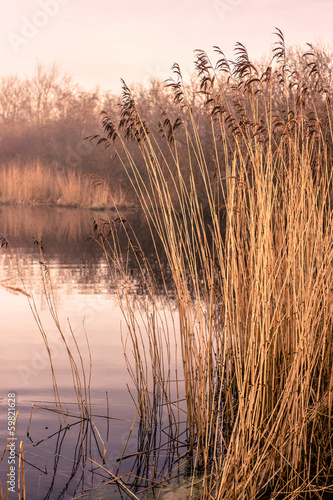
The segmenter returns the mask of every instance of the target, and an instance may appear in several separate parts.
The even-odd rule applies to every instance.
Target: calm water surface
[[[7,393],[16,393],[16,409],[19,413],[16,429],[16,453],[21,440],[24,446],[27,499],[66,498],[121,498],[118,488],[109,484],[103,491],[100,486],[111,478],[88,459],[83,467],[82,452],[102,465],[103,441],[106,450],[104,467],[116,473],[118,464],[115,460],[120,457],[135,415],[135,408],[126,385],[132,386],[126,366],[120,332],[126,335],[126,326],[110,278],[105,258],[96,246],[91,247],[85,240],[93,231],[93,222],[109,214],[76,210],[53,208],[0,207],[0,232],[9,240],[15,259],[8,248],[3,247],[0,252],[0,333],[1,337],[0,366],[0,455],[4,449],[8,435],[7,426]],[[87,424],[83,449],[79,431],[80,427],[71,369],[67,353],[49,309],[43,287],[42,270],[38,248],[33,242],[35,238],[42,238],[45,259],[52,282],[54,297],[60,324],[79,367],[80,361],[71,334],[72,330],[79,345],[87,379],[90,371],[89,353],[84,332],[86,330],[89,341],[92,363],[90,389],[93,419],[98,430]],[[71,427],[61,429],[55,408],[52,377],[48,355],[41,333],[33,316],[27,296],[20,292],[22,285],[21,277],[32,296],[50,344],[56,377],[63,408],[72,414],[67,422]],[[128,443],[126,454],[138,451],[136,426]],[[6,491],[7,452],[0,466],[2,489]],[[140,230],[140,215],[133,211],[127,215]],[[123,462],[129,469],[135,460],[130,458]],[[89,493],[83,491],[96,487]],[[105,419],[108,410],[110,419]],[[18,497],[15,493],[8,498]]]

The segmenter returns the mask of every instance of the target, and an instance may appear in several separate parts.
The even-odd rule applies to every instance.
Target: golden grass
[[[128,205],[128,201],[120,186],[116,183],[111,187],[112,193],[105,185],[101,184],[97,186],[93,186],[89,176],[83,176],[75,171],[64,171],[58,172],[53,170],[51,166],[45,165],[37,161],[30,164],[22,165],[14,163],[0,167],[0,203],[5,204],[37,205],[42,204],[49,204],[61,206],[88,208],[104,208],[113,207],[115,202],[120,205],[124,204]]]
[[[192,111],[190,90],[184,85],[179,67],[175,66],[177,80],[170,83],[182,108],[178,125],[165,121],[163,127],[174,162],[167,165],[161,157],[160,138],[152,136],[139,112],[129,89],[124,85],[122,119],[117,127],[107,115],[103,121],[106,144],[115,149],[141,202],[144,213],[166,256],[176,299],[180,330],[180,347],[185,384],[188,451],[185,458],[192,463],[192,471],[201,473],[202,499],[252,499],[267,495],[271,498],[325,498],[333,494],[333,442],[332,423],[333,379],[332,265],[333,259],[332,176],[332,113],[329,102],[332,89],[327,89],[313,50],[304,69],[305,82],[286,67],[283,34],[279,31],[273,66],[261,75],[249,60],[245,47],[237,45],[237,61],[231,66],[220,50],[218,63],[214,68],[205,53],[198,52],[197,68],[203,104],[210,122],[214,148],[205,151]],[[170,396],[170,380],[178,377],[170,371],[170,359],[177,356],[177,342],[174,353],[170,353],[171,333],[165,326],[159,300],[159,291],[150,261],[142,252],[139,241],[129,241],[129,250],[136,255],[147,293],[133,303],[130,295],[134,289],[126,269],[127,259],[120,253],[115,225],[110,223],[105,234],[99,234],[97,240],[104,249],[114,278],[119,283],[119,297],[127,322],[134,359],[129,368],[138,392],[138,406],[148,439],[158,418],[156,398],[160,397],[168,408],[171,428],[179,428],[180,421]],[[121,135],[135,140],[145,163],[149,181],[145,183]],[[186,175],[178,157],[177,137],[187,144]],[[144,319],[147,332],[143,335],[136,319],[138,314]],[[165,170],[172,174],[172,186],[166,181]],[[172,300],[165,305],[173,312]]]

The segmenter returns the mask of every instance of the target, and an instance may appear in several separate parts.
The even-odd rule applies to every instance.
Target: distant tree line
[[[74,170],[79,173],[98,175],[108,182],[128,187],[128,181],[121,163],[115,154],[108,154],[100,147],[96,148],[94,141],[84,140],[88,136],[102,134],[101,113],[104,109],[119,125],[123,103],[121,96],[110,92],[103,92],[98,88],[92,91],[85,90],[55,64],[47,66],[37,62],[33,75],[28,78],[21,78],[17,75],[7,75],[0,80],[0,166],[5,167],[10,161],[25,165],[38,160],[58,172]],[[308,52],[315,55],[315,64],[299,47],[290,48],[288,57],[281,66],[286,72],[271,80],[273,105],[276,109],[276,115],[284,119],[286,94],[280,80],[286,77],[286,83],[290,88],[290,96],[297,89],[299,99],[306,95],[314,100],[318,115],[308,119],[318,119],[325,114],[325,99],[332,99],[333,77],[332,52],[328,49],[310,47]],[[178,87],[158,80],[152,80],[149,86],[135,85],[131,93],[140,114],[154,136],[168,135],[180,116],[185,124],[189,114],[182,116],[182,102],[174,103]],[[209,166],[213,176],[216,141],[212,136],[211,117],[213,112],[211,103],[207,103],[207,85],[212,86],[213,65],[207,58],[207,54],[198,52],[196,63],[196,72],[186,84],[187,97]],[[248,102],[239,100],[235,91],[238,75],[233,82],[226,68],[220,68],[219,90],[230,102],[230,114],[238,115],[241,123],[241,114],[248,115]],[[189,168],[186,162],[188,145],[179,130],[177,137],[180,164],[184,154],[183,169]],[[269,59],[256,64],[256,70],[262,81],[271,69]],[[166,145],[162,145],[159,154],[166,159],[165,167],[166,175],[168,170],[167,164],[173,152]],[[135,144],[129,146],[133,158],[140,170],[140,156]],[[237,73],[237,63],[232,70]],[[223,154],[223,146],[217,154]],[[210,88],[209,95],[213,95]]]
[[[23,166],[38,160],[56,171],[65,172],[74,170],[79,173],[100,175],[107,182],[128,185],[128,181],[121,164],[115,156],[111,157],[86,138],[102,131],[101,126],[101,111],[104,110],[111,114],[116,120],[120,118],[120,96],[110,92],[103,92],[98,88],[92,91],[85,90],[55,64],[47,66],[38,62],[31,78],[21,78],[17,75],[7,75],[0,80],[0,166],[5,168],[7,164],[14,162]],[[164,108],[172,105],[172,94],[166,91],[163,81],[151,81],[150,87],[136,86],[135,91],[145,118],[156,125]],[[133,158],[137,155],[133,147]]]
[[[64,170],[76,169],[85,172],[89,171],[95,162],[102,160],[105,168],[108,159],[98,153],[84,141],[84,137],[92,133],[99,125],[99,115],[103,102],[108,98],[111,102],[111,97],[104,95],[97,89],[91,92],[85,90],[74,82],[71,77],[61,71],[56,64],[46,66],[38,63],[31,78],[22,79],[15,75],[10,75],[2,78],[0,82],[0,161],[3,166],[10,160],[26,164],[37,159],[55,169]]]

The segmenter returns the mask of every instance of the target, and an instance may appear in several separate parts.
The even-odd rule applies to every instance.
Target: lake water
[[[39,207],[24,208],[2,206],[0,210],[0,232],[8,239],[14,255],[4,245],[0,251],[0,333],[1,337],[0,368],[0,455],[5,447],[8,436],[7,421],[8,413],[7,394],[15,394],[16,409],[19,413],[16,429],[16,492],[17,488],[19,442],[23,440],[27,499],[62,498],[122,498],[117,485],[102,486],[111,477],[91,460],[103,465],[106,469],[117,473],[118,462],[134,420],[135,424],[126,449],[126,455],[134,454],[138,448],[138,427],[135,407],[126,385],[134,388],[125,363],[121,334],[126,335],[126,327],[104,255],[96,245],[91,245],[85,240],[94,230],[94,222],[109,216],[115,218],[118,214],[70,209]],[[84,330],[88,335],[92,364],[90,387],[91,404],[94,426],[85,422],[83,443],[70,363],[65,347],[51,314],[43,286],[42,273],[44,268],[34,238],[42,239],[45,263],[52,282],[54,301],[61,326],[71,351],[74,355],[84,385],[80,358],[73,341],[71,330],[74,334],[81,352],[85,375],[89,379],[90,359]],[[60,427],[59,417],[55,410],[54,387],[48,354],[42,335],[31,310],[28,298],[22,291],[22,277],[28,293],[32,296],[48,339],[62,406],[71,415],[66,419],[71,428]],[[136,210],[121,215],[128,218],[139,232],[145,231],[141,215]],[[8,469],[8,449],[0,466],[2,489],[5,493]],[[137,467],[134,457],[123,460],[119,475]],[[10,493],[9,498],[17,498],[17,493]],[[138,285],[137,294],[145,293]]]

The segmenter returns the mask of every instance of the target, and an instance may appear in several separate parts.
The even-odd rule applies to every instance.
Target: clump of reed
[[[94,188],[88,175],[84,176],[73,170],[57,170],[50,166],[37,161],[30,164],[23,165],[14,163],[0,167],[0,203],[6,204],[35,205],[46,204],[62,206],[88,208],[104,208],[113,207],[114,201],[121,205],[128,205],[128,201],[121,187],[115,182],[111,188],[112,192],[103,185]]]
[[[203,498],[253,499],[268,496],[272,498],[327,498],[333,493],[332,398],[333,394],[332,261],[333,257],[332,182],[332,91],[315,47],[309,46],[301,72],[289,69],[283,33],[277,29],[277,40],[270,65],[262,72],[250,60],[245,46],[236,44],[236,60],[230,63],[219,48],[214,47],[219,59],[213,66],[205,52],[198,50],[196,64],[198,88],[196,94],[184,83],[179,66],[174,65],[175,79],[169,81],[180,115],[174,122],[165,113],[160,123],[161,137],[154,136],[139,113],[130,89],[124,84],[120,123],[116,124],[105,114],[102,121],[105,135],[97,141],[115,150],[136,193],[151,229],[156,251],[154,258],[160,263],[161,246],[167,261],[177,308],[177,320],[180,330],[179,339],[186,399],[187,455],[194,472],[200,472]],[[159,392],[169,404],[170,426],[176,413],[170,404],[170,358],[170,337],[162,335],[155,340],[152,311],[160,293],[149,257],[142,255],[139,242],[130,236],[128,250],[136,255],[151,306],[134,307],[130,300],[130,279],[126,269],[128,260],[118,249],[114,226],[96,236],[109,261],[121,272],[120,299],[126,316],[132,318],[137,310],[146,318],[150,340],[148,345],[133,320],[127,322],[135,358],[131,373],[136,382],[141,417],[145,421],[153,400],[148,388],[149,382],[158,380]],[[194,98],[201,99],[210,129],[212,147],[205,146],[191,106]],[[127,140],[136,144],[146,170],[144,178],[129,152]],[[171,160],[162,155],[161,141],[167,141]],[[187,154],[179,156],[179,145],[185,143]],[[170,287],[164,281],[164,290],[170,295]],[[173,311],[172,299],[165,306]],[[164,267],[160,265],[163,285]]]

